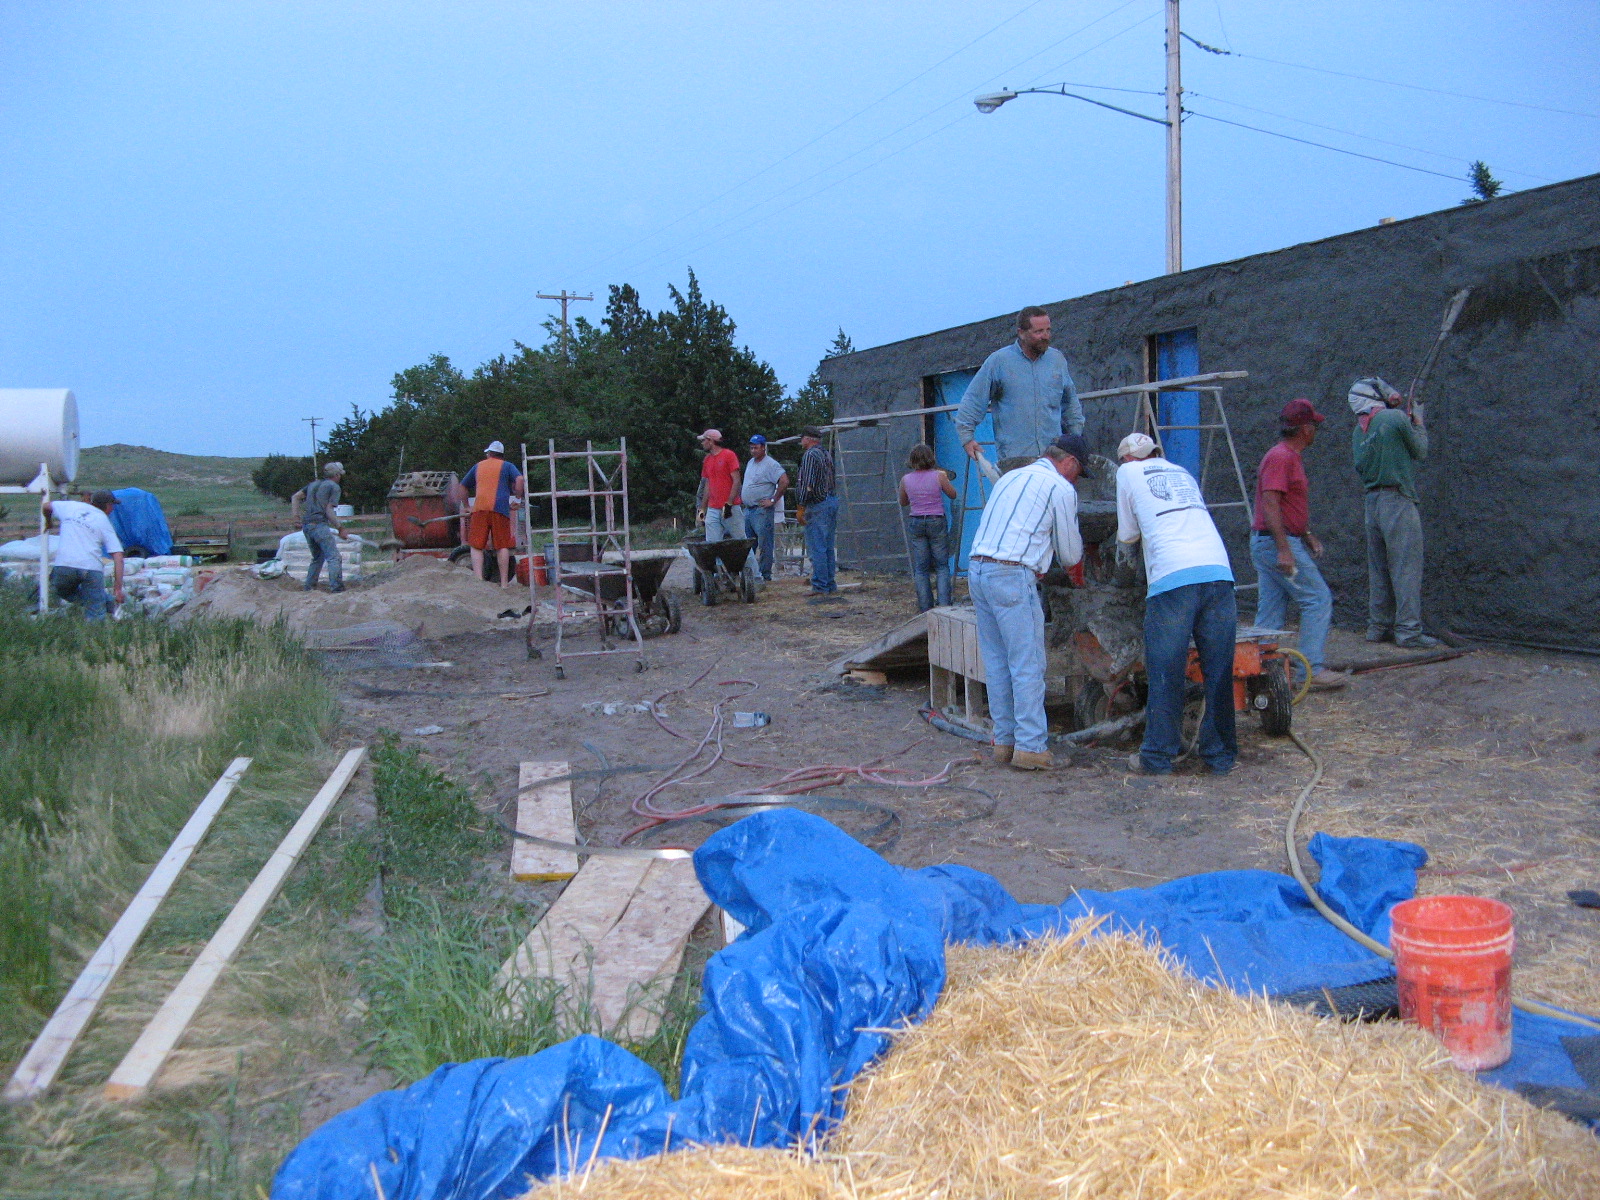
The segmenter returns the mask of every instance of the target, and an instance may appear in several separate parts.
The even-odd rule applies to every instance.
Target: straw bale
[[[699,1149],[631,1163],[605,1163],[529,1194],[538,1200],[593,1194],[621,1200],[693,1196],[716,1200],[964,1200],[969,1197],[1068,1200],[1139,1196],[1145,1200],[1253,1200],[1259,1197],[1512,1200],[1600,1196],[1600,1145],[1590,1133],[1455,1070],[1432,1037],[1402,1024],[1346,1025],[1194,982],[1158,952],[1126,936],[1094,936],[1085,922],[1065,937],[1015,949],[951,947],[948,986],[930,1019],[898,1036],[894,1048],[851,1086],[846,1118],[817,1159],[777,1150]]]
[[[566,1179],[557,1179],[529,1193],[523,1200],[575,1200],[578,1196],[609,1200],[665,1200],[670,1197],[697,1200],[843,1200],[851,1194],[836,1183],[830,1164],[789,1151],[724,1146],[698,1148],[640,1160],[609,1160],[596,1163]]]
[[[1164,1197],[1213,1200],[1269,1196],[1322,1197],[1564,1197],[1600,1194],[1600,1150],[1591,1134],[1455,1071],[1432,1037],[1401,1024],[1347,1025],[1197,983],[1136,939],[1088,935],[1082,924],[1070,936],[1017,950],[953,948],[948,955],[951,982],[935,1013],[852,1086],[848,1115],[832,1143],[873,1197]]]

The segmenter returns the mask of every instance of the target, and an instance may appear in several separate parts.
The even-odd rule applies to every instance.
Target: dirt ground
[[[1052,773],[1028,774],[983,763],[974,744],[934,731],[918,716],[928,688],[922,672],[907,672],[880,689],[842,684],[824,672],[828,663],[915,613],[906,579],[846,572],[838,601],[809,604],[801,579],[779,579],[750,606],[736,601],[703,608],[686,595],[682,632],[647,642],[649,670],[635,672],[635,654],[568,659],[565,679],[555,678],[550,626],[538,627],[544,659],[529,661],[520,627],[431,639],[426,657],[453,664],[428,670],[342,669],[337,677],[353,737],[393,730],[509,817],[521,760],[567,760],[576,771],[610,765],[675,763],[699,741],[731,679],[758,686],[729,709],[766,711],[770,727],[727,731],[728,754],[771,765],[765,770],[723,766],[661,798],[676,807],[768,782],[793,766],[884,761],[930,776],[954,759],[953,783],[979,790],[831,788],[824,793],[892,808],[899,824],[868,839],[879,846],[898,833],[886,856],[907,867],[954,861],[991,873],[1024,902],[1058,902],[1074,890],[1144,886],[1185,874],[1233,868],[1285,869],[1281,830],[1295,794],[1310,776],[1310,764],[1289,740],[1264,737],[1253,717],[1241,718],[1241,758],[1226,779],[1190,772],[1156,780],[1126,773],[1127,746],[1088,749]],[[1600,887],[1600,661],[1481,647],[1456,661],[1358,675],[1344,691],[1313,695],[1297,710],[1295,728],[1327,763],[1301,831],[1402,838],[1422,843],[1433,857],[1422,890],[1466,892],[1503,898],[1517,909],[1519,992],[1557,1003],[1600,1012],[1600,912],[1570,905],[1567,889]],[[658,777],[649,771],[574,784],[582,838],[611,842],[639,823],[629,804]],[[600,715],[583,710],[590,701],[642,702],[687,686],[710,667],[703,683],[661,701],[665,720],[692,740],[675,740],[647,714]],[[1330,646],[1329,661],[1372,659],[1376,649],[1341,631]],[[714,825],[675,826],[653,844],[698,844]],[[847,828],[867,830],[883,814],[837,814]],[[568,649],[595,649],[592,627],[582,627]]]

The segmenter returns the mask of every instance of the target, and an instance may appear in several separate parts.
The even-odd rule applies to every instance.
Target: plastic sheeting
[[[173,545],[172,535],[159,500],[155,495],[139,488],[115,489],[112,494],[119,500],[111,513],[113,527],[124,547],[134,546],[143,548],[147,556],[162,556],[170,553]]]
[[[412,1087],[386,1093],[328,1121],[289,1156],[274,1181],[272,1200],[325,1200],[373,1193],[374,1176],[387,1200],[480,1200],[521,1195],[530,1180],[579,1166],[595,1155],[635,1157],[692,1142],[785,1145],[826,1134],[841,1113],[844,1084],[888,1046],[881,1029],[921,1020],[943,987],[945,942],[1014,942],[1058,932],[1082,915],[1105,915],[1108,927],[1140,931],[1168,948],[1199,978],[1269,994],[1370,981],[1390,973],[1389,964],[1324,922],[1292,878],[1264,871],[1230,871],[1187,877],[1146,889],[1079,893],[1061,906],[1019,904],[991,876],[956,865],[910,870],[894,867],[818,816],[784,809],[749,817],[713,835],[694,857],[706,893],[747,929],[705,967],[702,1017],[690,1033],[683,1062],[681,1099],[672,1102],[653,1069],[619,1046],[584,1036],[526,1058],[445,1065]],[[1386,940],[1388,908],[1411,895],[1427,853],[1413,844],[1318,835],[1311,842],[1325,900],[1369,934]],[[1523,1082],[1582,1087],[1558,1036],[1585,1031],[1567,1022],[1516,1014],[1514,1059],[1484,1078],[1507,1087]]]

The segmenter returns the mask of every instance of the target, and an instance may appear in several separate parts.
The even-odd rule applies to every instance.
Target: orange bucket
[[[1443,1042],[1457,1068],[1478,1072],[1501,1065],[1511,1056],[1511,977],[1514,940],[1512,908],[1500,901],[1478,897],[1441,895],[1415,898],[1396,905],[1390,913],[1401,1016],[1430,1031]]]
[[[537,552],[531,557],[533,579],[535,584],[541,587],[548,586],[548,576],[546,555]],[[523,583],[527,579],[518,577]]]

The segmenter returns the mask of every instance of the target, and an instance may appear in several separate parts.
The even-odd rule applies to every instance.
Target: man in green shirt
[[[1369,583],[1368,642],[1392,641],[1408,649],[1431,648],[1441,643],[1422,631],[1421,598],[1423,567],[1423,537],[1415,483],[1415,464],[1428,455],[1428,441],[1422,405],[1415,405],[1409,415],[1400,408],[1405,398],[1379,377],[1359,379],[1347,397],[1357,419],[1352,441],[1355,468],[1365,488],[1364,517]]]

